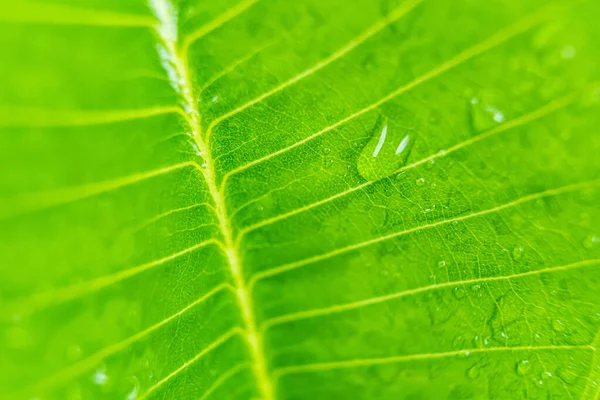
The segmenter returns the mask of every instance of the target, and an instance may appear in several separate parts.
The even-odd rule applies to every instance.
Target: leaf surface
[[[17,399],[598,399],[600,378],[600,135],[599,2],[579,1],[311,0],[288,2],[273,0],[126,0],[41,0],[13,2],[0,17],[0,164],[0,398]]]

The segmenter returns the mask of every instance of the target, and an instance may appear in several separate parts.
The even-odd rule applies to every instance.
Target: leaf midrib
[[[252,357],[252,366],[257,385],[263,400],[275,400],[272,380],[267,370],[267,365],[262,338],[258,332],[252,297],[244,278],[243,268],[234,237],[223,193],[218,186],[214,160],[208,144],[202,137],[201,115],[198,105],[198,100],[195,94],[189,63],[188,49],[191,44],[189,40],[179,43],[178,38],[165,36],[161,25],[177,27],[176,15],[171,0],[156,0],[152,4],[159,3],[169,12],[157,13],[158,23],[154,30],[171,59],[162,61],[172,63],[176,73],[177,82],[172,82],[172,87],[180,89],[179,93],[186,113],[184,118],[192,131],[193,138],[202,155],[203,161],[201,172],[215,205],[215,213],[219,222],[219,227],[224,240],[223,248],[234,283],[237,304],[241,312],[244,324],[243,335]],[[242,3],[226,16],[233,17],[246,8],[255,3],[255,0]],[[211,24],[209,29],[200,30],[193,38],[197,40],[218,26]],[[228,19],[220,18],[219,23],[225,23]]]

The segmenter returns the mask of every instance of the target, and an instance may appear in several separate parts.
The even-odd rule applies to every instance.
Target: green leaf
[[[599,1],[304,0],[300,1],[250,0],[21,0],[4,5],[0,17],[0,353],[0,399],[598,399],[600,383],[600,64]]]

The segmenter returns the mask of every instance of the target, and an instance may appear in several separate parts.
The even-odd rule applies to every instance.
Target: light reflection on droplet
[[[97,370],[96,370],[93,376],[93,382],[98,385],[102,385],[106,383],[108,379],[105,368],[103,367]]]
[[[127,394],[126,400],[133,400],[137,398],[139,394],[140,388],[140,383],[139,379],[135,376],[131,376],[130,381],[132,382],[133,386],[132,390]]]

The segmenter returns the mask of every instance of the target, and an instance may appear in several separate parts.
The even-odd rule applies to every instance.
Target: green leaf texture
[[[3,3],[0,24],[0,399],[180,399],[184,400],[449,399],[599,399],[600,395],[600,3],[596,0],[289,0],[17,0]]]

